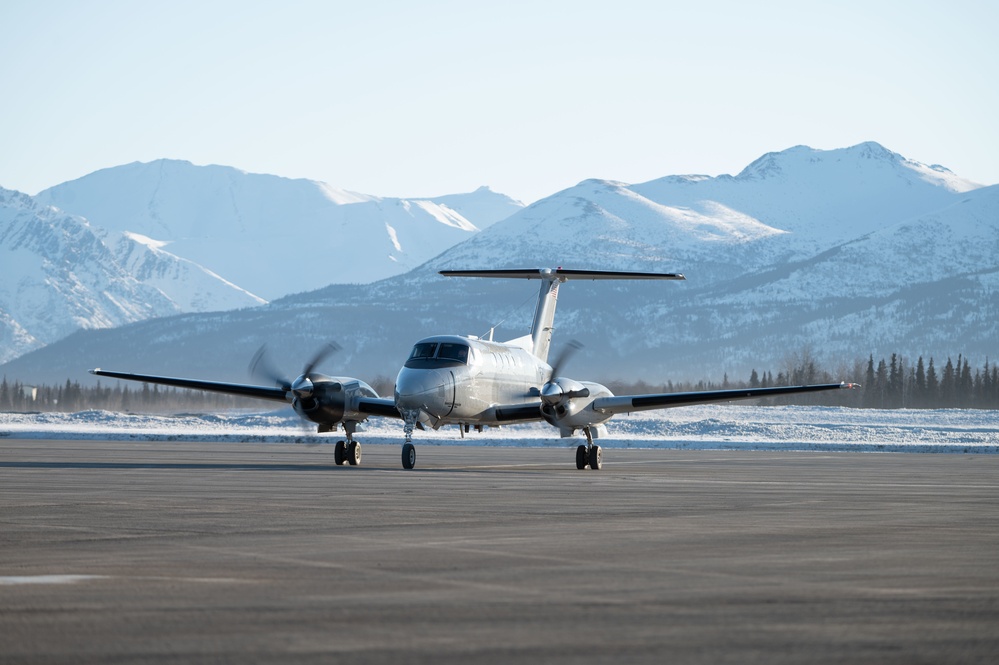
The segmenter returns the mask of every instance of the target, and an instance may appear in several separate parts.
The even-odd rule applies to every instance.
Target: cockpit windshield
[[[439,344],[436,342],[429,342],[425,343],[419,343],[415,345],[409,359],[427,359],[432,358],[436,355]]]
[[[438,358],[458,361],[462,363],[467,363],[468,357],[469,347],[463,344],[451,343],[441,343],[438,353]]]
[[[422,366],[442,364],[452,364],[456,363],[467,364],[470,350],[468,345],[455,342],[422,342],[415,345],[406,364],[414,363]]]

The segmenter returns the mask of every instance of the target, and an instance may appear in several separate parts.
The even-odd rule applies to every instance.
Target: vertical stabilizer
[[[552,334],[559,287],[563,280],[556,276],[550,271],[542,271],[542,282],[530,334],[532,340],[533,354],[543,361],[547,362]]]

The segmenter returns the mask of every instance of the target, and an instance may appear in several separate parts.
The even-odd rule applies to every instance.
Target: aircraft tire
[[[592,470],[600,470],[602,467],[602,455],[600,447],[597,445],[593,445],[589,451],[588,460],[589,465]]]
[[[347,460],[351,466],[356,466],[360,464],[361,458],[361,444],[356,441],[352,441],[347,447]]]
[[[345,442],[341,440],[336,442],[334,453],[334,458],[335,464],[339,466],[344,464],[346,456],[345,455]]]
[[[577,469],[581,470],[586,468],[588,462],[587,457],[587,447],[584,445],[579,445],[576,450],[576,465]]]
[[[415,467],[416,457],[416,453],[415,446],[410,443],[405,443],[402,449],[402,465],[404,469],[412,469]]]

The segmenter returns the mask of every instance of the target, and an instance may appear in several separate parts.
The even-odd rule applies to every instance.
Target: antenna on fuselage
[[[554,269],[476,270],[451,270],[439,271],[444,276],[529,279],[538,279],[542,281],[534,317],[531,328],[532,351],[535,356],[546,362],[549,352],[558,292],[560,284],[570,279],[613,280],[685,280],[684,275],[676,273],[660,273],[613,271],[571,270],[558,268]]]

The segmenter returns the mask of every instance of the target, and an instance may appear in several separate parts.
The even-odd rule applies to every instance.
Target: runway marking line
[[[50,584],[73,584],[79,582],[100,579],[106,579],[108,576],[100,575],[60,574],[49,574],[45,575],[13,576],[0,576],[0,585]]]

